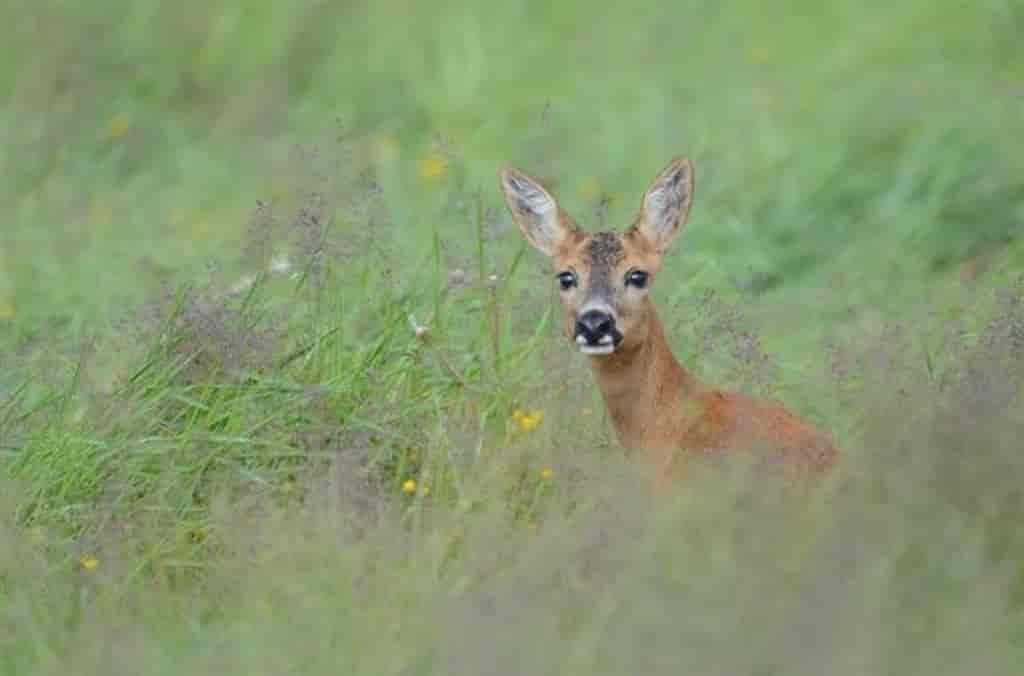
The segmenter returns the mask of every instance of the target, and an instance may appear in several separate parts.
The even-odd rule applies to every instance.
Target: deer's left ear
[[[639,232],[654,245],[659,253],[664,253],[686,223],[691,205],[694,186],[694,173],[692,164],[688,159],[680,157],[673,160],[653,181],[644,196],[639,219],[635,228]]]

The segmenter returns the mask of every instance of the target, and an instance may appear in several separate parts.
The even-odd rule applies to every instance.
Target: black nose
[[[611,315],[599,310],[591,310],[586,312],[578,318],[576,325],[576,332],[577,336],[583,336],[588,343],[596,343],[605,336],[609,335],[614,331],[615,325],[614,320]]]

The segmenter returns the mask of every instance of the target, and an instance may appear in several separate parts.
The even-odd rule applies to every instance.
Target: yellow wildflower
[[[402,485],[402,491],[407,494],[414,494],[417,488],[417,484],[415,480],[410,478],[405,481]]]
[[[431,152],[418,160],[418,174],[421,180],[430,182],[442,179],[448,172],[448,160],[443,156],[435,152]]]
[[[579,187],[579,192],[584,198],[589,200],[596,199],[601,193],[601,186],[598,180],[594,177],[590,177],[583,180]]]
[[[531,411],[527,413],[517,409],[513,413],[512,418],[523,432],[530,432],[536,429],[540,424],[543,418],[543,412],[539,410]]]
[[[14,301],[0,300],[0,320],[9,320],[14,318],[16,314],[16,308],[13,302]]]
[[[554,470],[550,467],[545,467],[541,469],[540,475],[543,480],[549,480],[553,478],[554,474]]]
[[[91,571],[97,568],[99,564],[99,562],[97,558],[91,555],[84,555],[78,560],[83,569]]]
[[[117,139],[126,135],[131,130],[131,119],[127,114],[119,113],[110,119],[108,126],[108,132],[111,138]]]

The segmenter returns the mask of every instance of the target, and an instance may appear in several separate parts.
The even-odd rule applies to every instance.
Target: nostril
[[[599,338],[612,332],[614,328],[614,319],[607,313],[596,310],[592,310],[583,314],[578,321],[578,332],[592,339]]]

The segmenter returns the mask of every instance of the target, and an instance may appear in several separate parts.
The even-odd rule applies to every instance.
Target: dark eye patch
[[[634,286],[635,288],[642,289],[646,287],[649,281],[649,273],[642,271],[636,270],[628,273],[625,280],[626,286]]]
[[[565,271],[560,273],[556,276],[562,290],[564,291],[573,288],[577,283],[576,275],[570,271]]]

